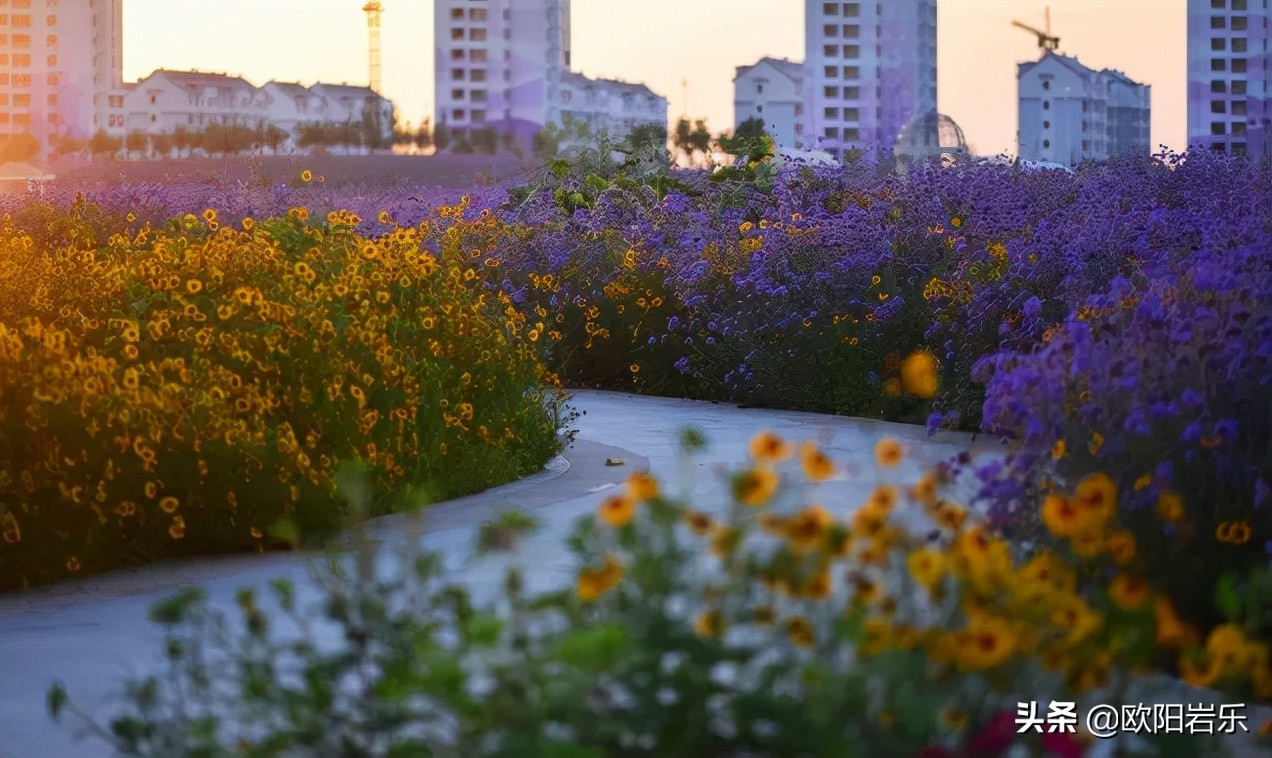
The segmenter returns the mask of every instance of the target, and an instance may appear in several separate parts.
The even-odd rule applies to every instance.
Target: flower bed
[[[352,515],[332,487],[340,463],[362,461],[386,497],[410,488],[420,502],[473,491],[537,469],[556,451],[561,398],[555,377],[543,368],[510,301],[487,292],[452,264],[420,250],[421,230],[396,228],[373,239],[357,234],[358,216],[336,211],[317,221],[301,206],[264,220],[236,219],[233,229],[211,208],[158,227],[121,231],[109,214],[81,202],[66,212],[32,207],[0,228],[0,588],[13,588],[176,554],[262,549],[332,532]]]
[[[174,745],[200,751],[498,755],[1004,755],[1012,745],[1076,756],[1092,739],[1080,717],[1093,704],[1119,706],[1180,698],[1162,674],[1176,670],[1217,690],[1184,694],[1191,702],[1272,698],[1268,651],[1239,612],[1203,637],[1180,620],[1169,598],[1149,586],[1136,563],[1133,542],[1109,551],[1074,538],[1071,551],[1023,554],[967,509],[947,500],[947,474],[939,469],[912,483],[891,474],[905,452],[894,440],[881,440],[868,481],[879,482],[864,504],[824,502],[817,486],[844,470],[812,443],[796,444],[766,432],[751,441],[752,460],[730,474],[730,503],[692,503],[669,497],[658,479],[639,473],[580,523],[569,541],[580,565],[574,586],[539,596],[526,594],[519,569],[511,569],[495,603],[476,607],[463,587],[446,583],[436,557],[403,554],[393,576],[350,572],[338,562],[326,573],[321,607],[339,645],[318,647],[313,613],[299,605],[289,582],[276,582],[272,599],[244,589],[238,597],[241,619],[211,609],[196,590],[155,605],[151,617],[166,629],[171,671],[132,683],[124,712],[104,734],[126,755],[162,755]],[[1119,529],[1126,511],[1112,480],[1096,475],[1075,487],[1083,520]],[[1141,733],[1140,754],[1197,755],[1216,747],[1215,734]],[[1043,700],[1037,731],[1017,728],[1017,702]],[[1049,701],[1077,703],[1073,735],[1046,705]],[[60,684],[48,696],[55,717],[75,709]],[[523,517],[492,523],[509,541],[527,526]],[[684,434],[684,456],[692,456],[702,438]]]

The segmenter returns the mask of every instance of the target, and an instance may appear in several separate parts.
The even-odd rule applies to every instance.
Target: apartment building
[[[585,125],[592,135],[606,133],[612,139],[620,140],[637,126],[650,125],[667,126],[669,103],[667,99],[655,93],[643,84],[600,78],[591,78],[567,70],[562,76],[553,123],[571,121]]]
[[[84,140],[99,129],[121,135],[124,127],[122,68],[122,0],[0,0],[0,134],[28,133],[36,137],[46,149],[57,136]]]
[[[1150,86],[1139,84],[1120,72],[1108,69],[1094,70],[1084,65],[1076,58],[1047,50],[1039,60],[1018,64],[1018,123],[1019,155],[1023,160],[1073,166],[1085,161],[1104,161],[1114,157],[1150,154],[1149,128],[1151,112]]]
[[[734,79],[734,127],[752,118],[762,119],[766,129],[779,147],[802,149],[805,144],[805,117],[806,95],[804,84],[806,77],[804,63],[764,56],[754,64],[737,67]]]
[[[805,14],[806,96],[806,132],[810,147],[819,146],[839,160],[850,148],[862,146],[880,148],[891,152],[903,127],[917,116],[935,110],[937,97],[936,55],[937,39],[936,0],[806,0]]]
[[[547,124],[559,122],[561,81],[570,64],[570,0],[435,0],[436,111],[433,124],[445,126],[453,136],[488,126],[513,136],[528,150],[533,134]]]
[[[1272,8],[1267,0],[1188,0],[1188,137],[1190,146],[1206,147],[1218,151],[1262,157],[1272,156],[1272,61]]]

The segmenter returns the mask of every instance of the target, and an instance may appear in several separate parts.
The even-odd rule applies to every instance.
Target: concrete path
[[[816,439],[837,463],[851,463],[847,473],[817,487],[817,500],[842,516],[860,505],[880,478],[872,458],[875,442],[894,436],[907,446],[907,461],[888,474],[891,481],[912,483],[926,467],[966,450],[992,455],[998,447],[984,438],[974,443],[969,435],[942,432],[930,440],[920,427],[805,413],[738,408],[727,405],[591,391],[577,393],[573,405],[583,412],[576,444],[537,475],[475,495],[433,506],[420,516],[390,516],[374,521],[370,532],[385,543],[408,538],[443,554],[448,569],[461,573],[477,600],[491,596],[501,582],[508,560],[532,568],[526,577],[531,591],[551,588],[573,579],[571,557],[561,541],[578,517],[592,511],[607,492],[636,470],[651,470],[675,493],[689,492],[697,505],[708,511],[725,503],[725,486],[715,469],[743,463],[749,438],[766,427],[790,439]],[[0,595],[0,758],[30,758],[110,755],[103,743],[77,741],[68,728],[54,724],[46,715],[43,696],[54,679],[63,679],[76,703],[95,715],[109,713],[105,697],[119,690],[125,677],[158,669],[160,631],[145,619],[148,606],[179,588],[202,584],[214,605],[232,609],[235,589],[247,585],[263,587],[269,580],[285,575],[297,582],[301,604],[313,591],[305,555],[275,554],[265,556],[235,556],[157,564],[14,595]],[[512,507],[533,512],[545,527],[511,554],[477,559],[472,554],[478,525]],[[689,424],[704,432],[709,446],[692,462],[678,454],[676,430]]]

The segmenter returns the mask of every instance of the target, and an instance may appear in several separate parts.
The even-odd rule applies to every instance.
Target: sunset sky
[[[1186,128],[1186,2],[1175,0],[939,0],[939,107],[961,125],[978,153],[1015,152],[1016,112],[1016,63],[1038,57],[1035,37],[1010,25],[1013,18],[1041,27],[1045,6],[1051,5],[1052,33],[1061,38],[1061,49],[1094,68],[1116,68],[1153,87],[1152,144],[1183,148]],[[765,56],[803,58],[803,0],[573,0],[573,62],[581,73],[644,82],[670,100],[672,120],[681,114],[706,118],[714,132],[732,126],[733,70]],[[270,79],[362,83],[367,81],[367,35],[360,0],[124,0],[124,77],[131,82],[160,67],[238,73],[258,85]],[[404,120],[414,122],[431,113],[433,100],[432,0],[384,0],[383,65],[384,93],[395,102]],[[688,80],[687,104],[682,82]]]

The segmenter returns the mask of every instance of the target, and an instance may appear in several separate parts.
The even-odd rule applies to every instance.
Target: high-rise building
[[[37,138],[46,151],[57,137],[84,139],[100,129],[117,135],[123,132],[122,35],[122,0],[5,0],[0,3],[0,134],[28,133]]]
[[[1018,94],[1019,154],[1022,159],[1072,166],[1085,161],[1102,161],[1121,156],[1150,154],[1150,121],[1151,91],[1149,86],[1137,83],[1119,71],[1090,69],[1073,57],[1047,50],[1038,61],[1018,65]]]
[[[486,127],[515,136],[524,146],[541,127],[558,119],[560,81],[570,62],[570,0],[435,0],[436,110],[434,124],[455,136]]]
[[[1220,151],[1263,157],[1272,155],[1272,9],[1268,0],[1188,0],[1188,138],[1190,146],[1201,146]]]
[[[936,0],[874,0],[870,1],[806,0],[805,34],[808,146],[819,146],[841,159],[845,150],[857,146],[877,147],[891,152],[902,129],[917,116],[936,109],[937,93],[936,57],[937,43]]]

